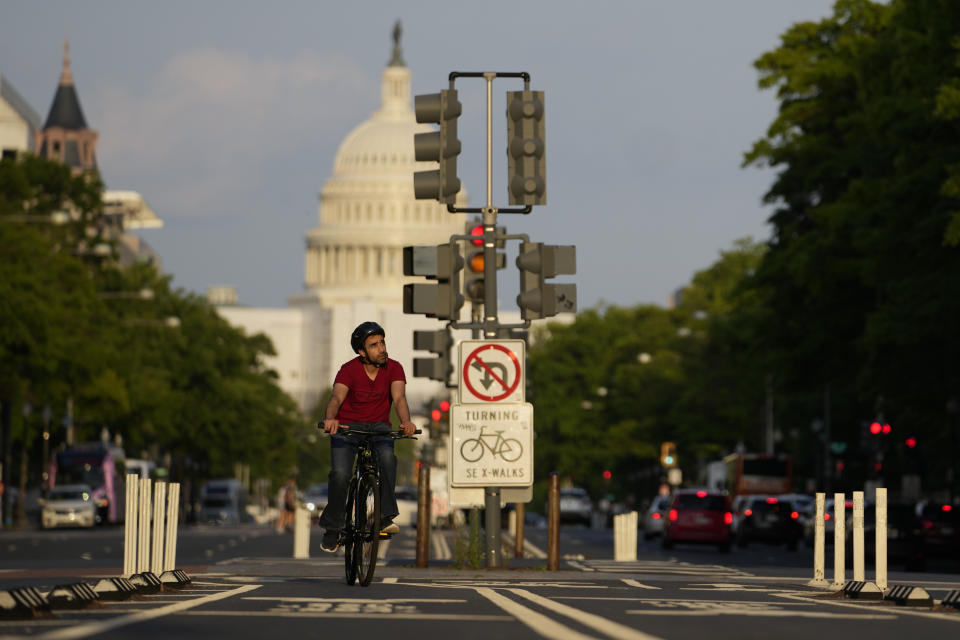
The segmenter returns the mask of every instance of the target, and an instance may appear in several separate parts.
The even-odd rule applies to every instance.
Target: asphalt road
[[[805,586],[812,574],[811,553],[756,545],[724,555],[712,548],[679,547],[664,553],[654,541],[639,543],[637,562],[613,562],[611,531],[564,529],[561,537],[562,571],[548,572],[539,552],[545,549],[545,530],[528,530],[527,558],[506,560],[507,568],[494,570],[457,567],[464,541],[452,532],[433,532],[431,568],[414,569],[415,533],[406,529],[390,543],[370,588],[345,585],[342,556],[319,553],[319,531],[311,539],[311,559],[292,559],[292,534],[277,535],[270,527],[186,527],[180,531],[177,567],[191,567],[192,586],[182,591],[169,591],[90,609],[55,611],[55,617],[24,621],[0,621],[2,637],[80,638],[101,636],[115,638],[264,638],[278,635],[407,638],[437,637],[474,638],[627,638],[810,638],[818,635],[882,638],[943,638],[960,636],[960,612],[869,603],[833,597],[833,592]],[[0,586],[41,585],[119,575],[122,565],[122,531],[100,529],[92,531],[50,532],[0,532]],[[891,571],[891,582],[924,585],[936,599],[960,585],[957,574],[909,574]]]

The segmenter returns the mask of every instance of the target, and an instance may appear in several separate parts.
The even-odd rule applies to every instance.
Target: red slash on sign
[[[521,366],[517,355],[505,346],[497,344],[487,344],[474,349],[464,361],[463,370],[464,384],[472,395],[481,400],[495,402],[507,398],[517,389],[521,379]],[[471,379],[471,369],[482,374],[475,384]],[[511,362],[514,370],[511,375],[508,367]],[[503,364],[504,354],[508,360],[507,364]]]

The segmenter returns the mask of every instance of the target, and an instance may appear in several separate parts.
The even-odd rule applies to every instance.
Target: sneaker
[[[392,522],[388,522],[382,526],[381,530],[381,534],[392,535],[399,533],[399,526]]]
[[[340,545],[340,536],[338,531],[332,530],[326,530],[322,537],[320,546],[322,551],[332,553],[338,549]]]

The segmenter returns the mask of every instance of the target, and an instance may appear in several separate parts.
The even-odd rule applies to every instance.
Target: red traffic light
[[[603,479],[606,480],[610,480],[612,477],[612,472],[609,470],[604,470],[602,474]]]
[[[439,409],[435,409],[431,411],[431,418],[435,421],[440,421],[442,417],[442,413]]]
[[[906,446],[911,449],[915,448],[917,444],[917,442],[916,438],[912,437],[908,437],[905,441]]]
[[[880,433],[882,430],[882,425],[878,422],[874,422],[869,426],[870,433],[875,435]]]
[[[444,400],[442,401],[441,401],[439,406],[441,411],[445,412],[449,411],[450,407],[450,403],[448,401]]]
[[[884,423],[882,426],[882,433],[884,434],[888,434],[890,433],[892,429],[890,425],[888,423]]]
[[[470,235],[475,237],[470,241],[476,246],[482,246],[483,242],[482,237],[484,233],[484,229],[482,223],[473,227],[470,232]]]

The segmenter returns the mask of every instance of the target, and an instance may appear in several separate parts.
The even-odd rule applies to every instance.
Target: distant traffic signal
[[[676,467],[678,463],[675,443],[671,442],[664,442],[661,444],[660,463],[663,468],[672,468]]]
[[[434,199],[440,202],[452,205],[461,186],[457,173],[457,157],[461,150],[461,144],[457,136],[457,120],[462,112],[462,106],[457,97],[457,90],[448,89],[435,94],[419,95],[415,97],[415,114],[417,123],[435,123],[439,125],[439,131],[418,134],[414,135],[414,152],[416,161],[433,161],[438,163],[438,169],[414,172],[414,190],[416,199]]]
[[[544,114],[544,93],[540,91],[507,91],[508,176],[507,180],[510,204],[533,205],[546,205],[545,137]]]

